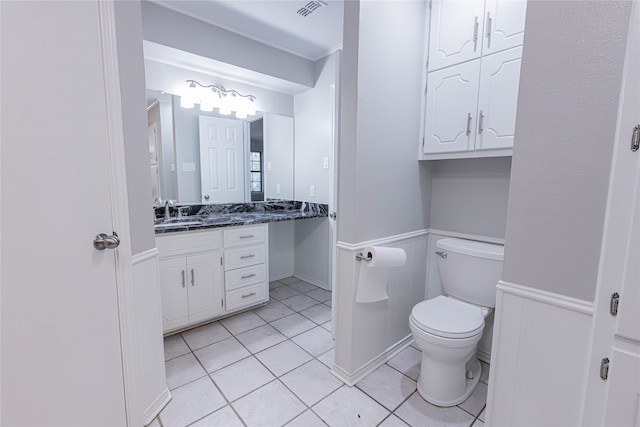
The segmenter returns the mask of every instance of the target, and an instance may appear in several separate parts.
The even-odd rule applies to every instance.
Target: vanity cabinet
[[[221,232],[215,231],[180,233],[159,237],[156,242],[159,252],[159,279],[161,290],[163,329],[166,332],[200,322],[223,314],[224,310],[222,289],[223,285]]]
[[[251,307],[268,301],[268,231],[267,224],[230,227],[220,229],[169,233],[157,237],[156,244],[159,250],[159,279],[161,290],[163,329],[165,333],[176,331],[193,325]]]
[[[254,226],[236,227],[223,230],[224,248],[225,302],[226,312],[231,312],[249,306],[268,301],[268,249],[267,239],[268,229],[266,224]]]
[[[430,8],[427,37],[427,72],[425,78],[424,112],[420,153],[420,160],[498,156],[511,155],[513,145],[523,39],[526,8],[526,0],[447,1],[443,0],[432,0]]]

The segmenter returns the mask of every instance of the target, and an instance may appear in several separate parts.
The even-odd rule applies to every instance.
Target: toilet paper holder
[[[367,262],[371,261],[373,257],[372,256],[371,252],[369,252],[367,253],[367,257],[364,256],[362,252],[358,252],[355,257],[357,261],[363,261]]]

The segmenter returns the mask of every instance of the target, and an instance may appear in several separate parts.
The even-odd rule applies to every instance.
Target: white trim
[[[117,41],[115,17],[115,2],[111,1],[97,1],[100,26],[100,38],[104,81],[107,136],[109,153],[108,157],[113,227],[124,240],[114,252],[116,269],[115,269],[120,327],[125,407],[127,426],[141,425],[142,411],[140,407],[137,338],[135,323],[135,299],[133,281],[133,272],[131,248],[129,240],[131,235],[130,228],[126,177],[124,129],[122,118]]]
[[[352,374],[350,374],[345,370],[334,363],[334,364],[330,372],[339,379],[349,386],[353,386],[365,377],[405,349],[411,345],[414,341],[413,335],[411,334],[388,348],[388,349],[359,368]]]
[[[594,304],[591,302],[575,298],[538,289],[528,287],[500,280],[496,288],[499,291],[532,300],[564,309],[588,315],[593,317],[594,311]]]
[[[481,235],[462,233],[453,231],[449,231],[434,229],[430,229],[429,231],[431,235],[441,235],[445,236],[458,238],[478,241],[498,244],[505,245],[505,239],[503,238],[492,237]]]
[[[386,245],[397,242],[416,238],[426,236],[430,233],[428,229],[423,229],[415,231],[386,237],[353,244],[340,241],[336,242],[336,246],[341,249],[353,252],[360,250],[367,246],[382,245]]]
[[[293,276],[297,278],[305,281],[311,284],[315,285],[324,289],[327,290],[329,289],[329,284],[325,282],[316,279],[310,276],[305,275],[305,274],[295,272],[294,271]]]
[[[168,388],[166,388],[149,407],[145,411],[143,415],[143,425],[146,426],[150,424],[157,417],[160,412],[168,403],[172,397]]]
[[[136,265],[145,261],[155,258],[159,255],[159,251],[155,246],[154,248],[132,255],[132,265]]]

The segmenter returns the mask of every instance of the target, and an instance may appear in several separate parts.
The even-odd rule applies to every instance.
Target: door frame
[[[117,44],[115,4],[115,0],[107,1],[97,1],[100,25],[100,40],[105,89],[105,100],[109,165],[110,196],[112,209],[113,230],[117,231],[122,243],[114,252],[115,259],[116,293],[117,291],[123,375],[125,410],[128,426],[142,425],[142,410],[139,395],[139,366],[135,320],[135,306],[130,224],[125,159],[125,148],[120,79]]]
[[[587,379],[580,425],[603,425],[610,383],[601,379],[599,373],[602,357],[611,357],[615,339],[617,319],[609,313],[610,296],[614,292],[619,292],[624,278],[624,266],[629,248],[630,234],[634,212],[634,194],[640,183],[640,151],[633,153],[630,149],[631,130],[634,125],[640,122],[640,84],[637,79],[640,62],[640,30],[632,24],[640,19],[640,3],[632,2],[626,52],[618,110],[618,114],[605,219],[595,302],[589,361],[586,374]]]

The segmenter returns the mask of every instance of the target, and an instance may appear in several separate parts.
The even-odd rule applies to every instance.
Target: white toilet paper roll
[[[361,261],[358,281],[357,285],[356,302],[361,303],[367,303],[376,302],[388,299],[387,286],[389,272],[388,267],[398,267],[404,265],[406,261],[406,254],[403,249],[386,247],[371,246],[363,249],[363,257],[371,259],[368,261]]]
[[[402,248],[398,248],[375,246],[364,247],[363,256],[372,260],[367,261],[363,264],[368,267],[395,267],[404,265],[406,261],[406,253]]]

